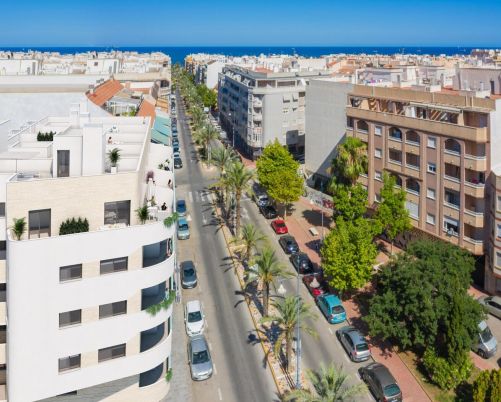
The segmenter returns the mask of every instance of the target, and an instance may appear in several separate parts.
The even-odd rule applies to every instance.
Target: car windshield
[[[392,384],[387,386],[384,388],[384,395],[387,397],[392,397],[397,395],[401,393],[399,386],[396,384]]]
[[[356,345],[356,350],[359,351],[367,351],[369,348],[367,344],[367,343],[363,342],[365,343],[360,343]]]
[[[202,316],[200,311],[195,311],[197,312],[192,312],[188,314],[188,322],[191,323],[201,321],[202,317]]]
[[[193,268],[189,268],[184,270],[184,274],[187,276],[193,276],[194,274],[194,270]]]
[[[278,227],[285,227],[285,223],[283,222],[277,222],[276,225]]]
[[[207,351],[205,349],[204,351],[196,352],[193,353],[193,364],[198,364],[205,363],[209,361],[209,356]]]
[[[485,344],[485,342],[489,342],[492,338],[493,336],[489,327],[486,327],[480,334],[481,339]]]
[[[341,306],[336,306],[332,307],[332,313],[335,314],[340,314],[345,312],[344,308]],[[358,350],[358,345],[357,348]]]
[[[188,224],[179,224],[179,229],[182,230],[187,230],[189,229]]]
[[[178,208],[184,209],[185,205],[185,202],[183,201],[179,201],[178,204]]]

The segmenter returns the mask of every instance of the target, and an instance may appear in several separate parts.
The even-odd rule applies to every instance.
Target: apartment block
[[[147,312],[148,307],[161,303],[174,288],[175,260],[175,227],[166,227],[162,220],[174,211],[175,192],[167,183],[174,179],[173,171],[157,170],[158,165],[172,160],[172,148],[150,142],[150,117],[93,116],[84,102],[73,105],[66,116],[48,117],[25,124],[22,128],[0,138],[0,195],[0,293],[0,381],[4,398],[12,402],[41,401],[160,401],[167,395],[170,386],[163,377],[171,367],[172,321],[172,305],[154,315]],[[87,219],[89,230],[64,235],[62,223],[74,219]],[[26,230],[18,240],[11,229],[13,220],[21,218],[26,220]],[[110,165],[108,153],[113,147],[120,150],[121,158],[116,168]],[[134,211],[144,205],[148,206],[149,219],[142,225]],[[38,133],[52,133],[53,137],[41,142]],[[167,212],[157,209],[164,202],[169,206]]]
[[[227,66],[219,76],[219,84],[218,101],[221,123],[229,135],[230,139],[234,138],[235,146],[253,159],[257,158],[266,144],[278,139],[281,144],[286,145],[293,151],[304,151],[305,117],[305,96],[306,86],[309,79],[328,75],[328,71],[288,72],[273,72],[262,68],[254,70],[246,69],[235,66]]]
[[[370,204],[378,203],[382,183],[382,175],[385,170],[395,177],[398,186],[404,188],[407,194],[406,205],[414,226],[421,233],[459,245],[480,258],[487,252],[485,275],[486,287],[492,291],[498,284],[501,280],[501,258],[496,262],[492,255],[498,238],[492,235],[499,207],[496,203],[496,192],[501,191],[496,174],[491,169],[501,164],[501,155],[496,150],[501,140],[501,104],[499,100],[477,97],[449,91],[443,92],[432,92],[356,85],[348,95],[347,116],[347,135],[358,137],[367,144],[369,163],[369,174],[360,180],[368,190]],[[496,272],[489,261],[500,267]]]

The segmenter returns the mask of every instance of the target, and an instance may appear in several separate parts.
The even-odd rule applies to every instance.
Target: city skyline
[[[220,0],[209,4],[196,0],[187,4],[168,5],[156,0],[149,1],[140,8],[130,1],[110,1],[105,4],[92,0],[80,5],[70,5],[59,0],[48,2],[42,7],[36,2],[29,0],[22,9],[13,4],[4,4],[4,12],[11,17],[0,26],[1,47],[71,46],[110,46],[119,47],[143,45],[156,46],[384,46],[471,46],[488,47],[501,45],[501,34],[494,24],[482,24],[482,29],[464,29],[464,23],[474,15],[483,15],[488,8],[491,22],[501,18],[501,4],[488,0],[479,1],[474,4],[463,0],[453,2],[448,0],[436,4],[430,0],[422,1],[419,8],[412,5],[402,5],[390,0],[380,1],[376,11],[368,0],[362,0],[355,11],[350,4],[330,4],[317,0],[310,3],[306,11],[299,1],[266,3],[260,0],[253,3],[253,8]],[[31,29],[19,29],[20,22],[27,24]],[[138,32],[137,27],[148,27]],[[157,20],[152,19],[152,9]],[[233,32],[229,37],[225,32]]]

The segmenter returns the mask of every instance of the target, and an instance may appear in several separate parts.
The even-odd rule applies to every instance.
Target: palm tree
[[[286,347],[285,355],[286,357],[286,366],[289,370],[292,354],[292,346],[297,324],[299,320],[299,328],[312,336],[317,336],[317,332],[306,324],[306,319],[317,317],[311,310],[310,305],[304,303],[300,297],[296,296],[286,296],[285,298],[275,300],[272,304],[276,311],[276,315],[262,317],[261,322],[275,322],[280,326],[281,330],[280,334],[277,338],[274,347],[274,352],[276,356],[280,356],[283,342],[285,341]]]
[[[249,223],[250,224],[245,224],[242,228],[242,237],[241,239],[245,247],[245,253],[244,257],[247,262],[250,258],[253,250],[256,251],[258,244],[265,240],[266,236],[261,233],[253,224]],[[235,241],[239,241],[238,237]]]
[[[241,199],[243,192],[250,188],[251,182],[254,179],[255,175],[253,171],[246,168],[244,166],[240,161],[232,164],[226,172],[225,180],[229,188],[233,191],[235,195],[236,209],[236,237],[239,238],[240,236],[240,231]]]
[[[317,395],[315,395],[309,390],[302,389],[294,390],[285,397],[285,401],[308,402],[344,402],[353,400],[353,398],[362,394],[366,391],[366,386],[362,383],[355,385],[349,385],[347,382],[349,375],[344,372],[341,368],[337,368],[333,363],[326,367],[322,364],[319,372],[311,370],[306,371],[309,380],[313,386]]]
[[[212,153],[212,160],[215,166],[219,169],[220,173],[220,177],[224,176],[225,173],[229,166],[238,159],[237,155],[233,149],[223,147],[219,147],[214,149]]]
[[[204,148],[204,152],[207,159],[209,165],[211,161],[211,142],[219,137],[219,133],[212,125],[208,124],[204,124],[200,129],[196,131],[196,141],[200,143]]]
[[[368,169],[368,160],[366,146],[361,140],[355,137],[347,137],[344,143],[340,144],[337,148],[337,156],[332,160],[331,169],[332,177],[330,185],[331,189],[335,189],[336,185],[342,185],[353,186],[361,174],[367,173]]]
[[[256,259],[257,271],[249,273],[246,280],[246,285],[247,285],[257,280],[261,284],[262,292],[263,317],[268,316],[269,297],[270,291],[270,285],[274,283],[275,279],[280,278],[292,277],[294,275],[285,269],[287,268],[281,263],[279,261],[274,251],[267,246]]]
[[[197,129],[204,123],[205,119],[205,115],[202,109],[197,107],[193,107],[190,111],[194,127]]]
[[[12,231],[17,240],[21,240],[22,237],[26,230],[27,223],[26,222],[26,218],[22,217],[24,218],[14,218],[13,221]]]

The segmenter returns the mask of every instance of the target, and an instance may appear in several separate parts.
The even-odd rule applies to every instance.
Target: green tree
[[[253,224],[249,223],[244,225],[242,229],[242,235],[241,240],[245,248],[244,258],[247,262],[251,257],[253,251],[256,251],[259,244],[266,240],[266,236],[261,233]],[[240,241],[240,239],[236,239],[236,241]]]
[[[285,278],[293,276],[282,263],[280,263],[274,251],[270,248],[266,246],[256,260],[257,270],[256,272],[249,271],[246,281],[246,285],[257,281],[261,284],[262,294],[263,316],[267,316],[268,312],[270,289],[270,285],[274,284],[275,279],[281,278]]]
[[[233,191],[235,196],[236,218],[236,238],[240,238],[241,214],[241,201],[242,195],[246,190],[250,189],[251,183],[254,178],[254,173],[252,170],[248,169],[239,161],[232,164],[226,173],[225,180],[228,187]]]
[[[337,147],[337,156],[332,160],[331,169],[332,176],[330,184],[330,188],[332,192],[335,192],[338,186],[346,186],[353,187],[361,174],[366,174],[368,170],[368,162],[366,144],[356,137],[346,137],[345,141]]]
[[[446,242],[417,241],[409,245],[406,253],[402,253],[385,265],[378,275],[376,292],[370,302],[369,314],[364,318],[368,325],[371,335],[391,340],[404,349],[412,348],[419,353],[426,349],[433,349],[436,356],[447,360],[455,368],[462,362],[464,352],[468,351],[478,332],[478,324],[484,317],[482,306],[467,293],[471,280],[471,274],[474,268],[474,260],[468,252]]]
[[[237,155],[233,149],[223,147],[219,147],[214,149],[212,153],[212,159],[213,163],[218,169],[220,173],[220,177],[224,176],[226,171],[231,164],[238,160]]]
[[[336,220],[336,226],[325,239],[321,250],[322,266],[331,286],[341,292],[348,291],[362,287],[370,280],[377,253],[377,248],[373,241],[374,233],[374,227],[370,221],[360,217],[355,220],[350,220],[346,221],[342,219]]]
[[[334,215],[345,220],[355,220],[364,216],[367,210],[367,200],[368,194],[366,189],[361,184],[357,183],[352,187],[339,186],[333,196]]]
[[[431,380],[441,388],[447,390],[455,388],[460,384],[469,378],[473,366],[468,351],[462,351],[457,354],[457,359],[453,362],[437,354],[433,347],[425,350],[423,358],[423,364]]]
[[[219,136],[219,132],[210,124],[204,124],[200,129],[196,131],[195,137],[195,141],[203,146],[204,151],[204,155],[206,156],[208,164],[212,163],[211,162],[211,157],[212,141],[216,140]]]
[[[485,370],[480,373],[473,383],[473,393],[472,391],[473,402],[501,402],[501,369],[494,369],[492,370]]]
[[[383,176],[383,186],[380,193],[381,197],[381,203],[377,206],[375,219],[379,222],[380,226],[391,242],[391,254],[393,254],[393,246],[395,238],[399,235],[411,229],[412,227],[408,211],[405,206],[406,198],[406,193],[402,188],[398,189],[395,188],[396,182],[396,178],[390,175],[385,172]]]
[[[285,207],[284,218],[286,214],[287,206],[299,199],[303,192],[304,186],[304,180],[298,173],[299,163],[295,161],[290,153],[276,139],[273,143],[269,143],[264,149],[262,154],[258,159],[256,164],[257,168],[257,173],[260,184],[265,188],[269,196],[279,203]]]
[[[306,320],[312,318],[316,318],[316,316],[311,310],[310,305],[304,303],[300,297],[296,296],[288,296],[275,300],[272,304],[277,314],[263,317],[262,322],[274,322],[279,326],[281,330],[280,334],[277,338],[274,347],[274,352],[277,357],[281,355],[282,345],[285,340],[285,348],[286,366],[288,370],[291,366],[292,348],[294,336],[296,332],[296,328],[299,319],[299,325],[300,329],[312,336],[317,336],[316,331],[307,324]]]
[[[367,388],[362,382],[355,385],[348,384],[350,376],[332,363],[327,367],[322,364],[319,371],[307,370],[306,373],[308,379],[313,386],[315,393],[308,389],[304,389],[294,390],[285,396],[285,401],[308,402],[344,402],[351,401],[366,392]]]

